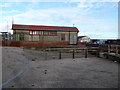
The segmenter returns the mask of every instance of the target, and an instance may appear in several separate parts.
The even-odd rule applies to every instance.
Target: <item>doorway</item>
[[[65,34],[61,34],[61,40],[64,41],[65,41]]]

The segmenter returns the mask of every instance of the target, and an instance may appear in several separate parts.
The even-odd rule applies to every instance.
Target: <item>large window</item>
[[[29,34],[32,35],[39,35],[52,36],[56,36],[57,35],[57,31],[29,31]]]

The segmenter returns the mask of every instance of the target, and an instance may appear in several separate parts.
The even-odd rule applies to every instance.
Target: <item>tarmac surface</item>
[[[62,55],[62,59],[59,59],[59,53],[55,52],[45,52],[41,51],[29,50],[21,48],[15,47],[3,47],[2,50],[2,69],[3,83],[7,82],[10,79],[16,76],[16,74],[17,74],[23,70],[28,63],[26,62],[24,57],[28,58],[29,64],[25,71],[9,82],[4,85],[3,88],[117,88],[118,86],[118,63],[104,59],[91,56],[87,58],[84,58],[84,56],[79,54],[78,53],[76,57],[80,56],[80,58],[78,58],[72,59],[72,54],[70,53],[63,53]]]

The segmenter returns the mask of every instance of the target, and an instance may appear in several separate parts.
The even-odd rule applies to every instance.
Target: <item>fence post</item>
[[[100,47],[100,45],[96,51],[96,56],[99,57]]]
[[[118,46],[116,46],[116,58],[118,55]]]
[[[88,56],[88,49],[85,49],[85,58],[89,57]]]
[[[74,55],[74,48],[73,51],[73,60],[75,58]]]
[[[109,59],[110,51],[110,46],[108,44],[108,52],[107,59]]]
[[[59,51],[59,59],[61,59],[61,51]]]

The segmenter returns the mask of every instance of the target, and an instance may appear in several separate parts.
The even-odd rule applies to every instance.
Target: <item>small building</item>
[[[2,41],[7,41],[8,39],[8,32],[0,32],[1,33],[0,37],[1,35]]]
[[[52,42],[68,42],[68,44],[77,44],[77,36],[79,31],[76,27],[72,27],[56,26],[51,26],[35,25],[24,25],[18,24],[14,24],[12,25],[13,35],[13,40],[16,41],[34,41],[47,43]]]
[[[78,36],[78,42],[85,42],[86,43],[90,42],[90,38],[86,36]]]

